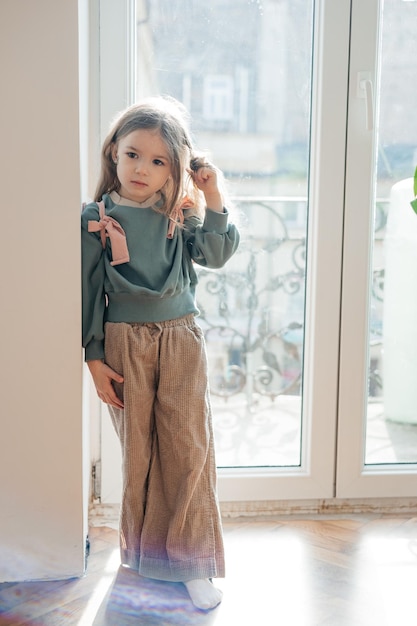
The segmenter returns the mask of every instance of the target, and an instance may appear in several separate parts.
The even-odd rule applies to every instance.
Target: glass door
[[[241,249],[222,271],[199,270],[198,302],[208,347],[219,479],[219,494],[222,501],[332,498],[334,490],[341,276],[350,13],[350,1],[304,0],[219,0],[203,5],[197,1],[141,0],[100,0],[100,47],[107,49],[101,59],[101,118],[103,131],[115,112],[134,100],[146,95],[169,94],[184,102],[191,114],[193,135],[198,146],[205,150],[226,175],[242,234]],[[118,447],[104,408],[102,424],[102,501],[112,501],[119,488],[115,468],[119,468]],[[125,51],[134,49],[130,15],[135,14],[136,60]],[[136,75],[136,94],[131,93],[132,83],[125,77]],[[112,39],[112,55],[107,52]]]
[[[352,11],[352,41],[346,199],[344,287],[342,317],[340,418],[338,464],[338,492],[341,497],[415,495],[417,471],[417,301],[415,295],[417,276],[417,217],[409,203],[414,198],[412,178],[417,161],[417,123],[415,114],[417,41],[413,29],[417,21],[417,2],[401,0],[367,1],[354,0]]]

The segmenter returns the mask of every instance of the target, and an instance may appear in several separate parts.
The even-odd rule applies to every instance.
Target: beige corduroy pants
[[[117,393],[124,402],[124,410],[109,408],[113,423],[121,444],[122,454],[123,488],[120,522],[120,543],[122,563],[134,568],[143,576],[164,580],[185,582],[194,579],[224,576],[224,556],[221,523],[216,492],[216,472],[208,384],[205,343],[202,331],[191,316],[159,323],[105,323],[105,359],[107,364],[124,377],[124,383],[115,385]]]

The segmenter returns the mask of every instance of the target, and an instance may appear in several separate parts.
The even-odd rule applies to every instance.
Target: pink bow
[[[194,202],[186,195],[181,202],[174,209],[169,217],[169,225],[167,234],[167,238],[172,239],[174,234],[175,228],[177,224],[184,224],[184,218],[183,209],[187,208],[191,208],[194,206]]]
[[[88,232],[100,232],[103,249],[106,245],[106,237],[110,238],[112,254],[113,259],[110,264],[113,266],[129,262],[130,258],[126,240],[126,236],[124,231],[120,224],[115,219],[105,215],[100,212],[101,220],[97,221],[92,220],[88,221]]]

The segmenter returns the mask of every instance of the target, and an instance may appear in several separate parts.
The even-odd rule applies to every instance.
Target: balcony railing
[[[300,395],[302,382],[305,305],[306,256],[308,205],[306,197],[251,197],[237,198],[238,218],[242,239],[239,250],[222,270],[197,269],[199,275],[198,304],[200,311],[200,322],[205,333],[209,353],[211,393],[226,400],[238,394],[244,394],[248,407],[252,406],[255,398],[261,396],[268,397],[272,400],[283,394]],[[374,262],[372,288],[372,301],[370,321],[370,350],[369,385],[370,395],[381,395],[380,355],[382,344],[382,316],[384,269]],[[387,200],[382,199],[376,202],[374,256],[378,257],[383,244],[387,205]]]

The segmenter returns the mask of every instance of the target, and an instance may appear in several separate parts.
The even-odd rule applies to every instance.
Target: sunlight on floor
[[[212,626],[366,626],[415,626],[417,590],[417,519],[414,515],[376,514],[342,516],[281,516],[274,519],[224,519],[224,532],[226,559],[226,579],[214,579],[214,584],[224,591],[224,601],[213,611],[199,611],[192,604],[184,585],[142,578],[137,572],[120,565],[118,531],[102,524],[98,527],[90,526],[91,551],[86,576],[78,579],[0,584],[0,625],[22,624],[53,626]]]
[[[358,609],[365,598],[367,602],[373,604],[375,617],[379,615],[381,625],[388,624],[409,624],[411,617],[415,612],[413,609],[417,586],[417,540],[404,537],[366,537],[362,540],[359,550],[362,565],[358,572],[357,589],[358,593],[354,600],[354,605]]]
[[[103,575],[96,586],[81,618],[78,623],[78,626],[90,626],[93,624],[99,610],[108,591],[114,580],[115,573],[119,567],[120,561],[120,553],[117,547],[112,553],[104,569]]]
[[[235,624],[242,626],[252,626],[257,623],[266,626],[272,624],[273,616],[279,614],[281,623],[293,626],[307,626],[306,615],[311,615],[311,583],[308,562],[308,549],[305,543],[288,529],[280,528],[275,524],[270,525],[263,523],[259,526],[255,523],[243,527],[226,534],[227,578],[215,582],[224,592],[224,599],[216,617],[216,626],[228,626]]]

